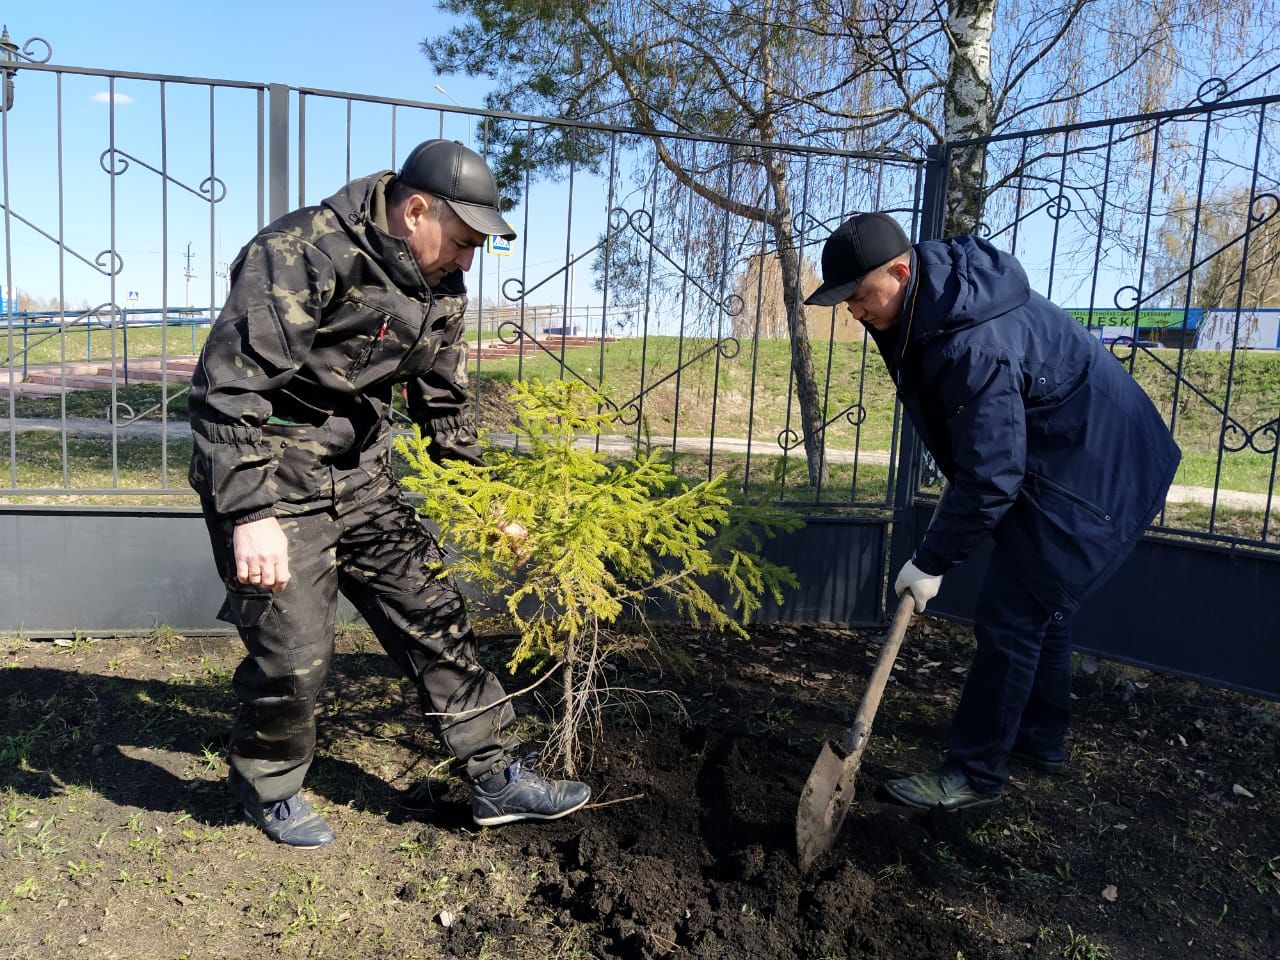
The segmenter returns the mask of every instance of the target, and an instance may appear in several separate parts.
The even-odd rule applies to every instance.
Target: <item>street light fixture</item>
[[[13,77],[15,72],[5,68],[9,64],[18,62],[18,46],[12,41],[5,25],[0,36],[0,70],[3,74],[3,99],[0,105],[0,111],[6,112],[12,108],[15,94]]]
[[[3,78],[3,92],[0,96],[0,112],[8,112],[13,106],[15,94],[14,89],[14,78],[17,72],[15,66],[20,60],[38,64],[48,63],[52,55],[51,45],[44,38],[37,37],[29,38],[21,49],[10,37],[5,24],[0,35],[0,74]],[[34,44],[41,44],[45,48],[43,57],[36,57],[32,52]]]
[[[435,90],[446,97],[457,106],[463,107],[463,105],[438,83],[433,86]],[[468,149],[471,149],[472,141],[472,117],[468,113],[467,118],[468,129],[467,142]],[[443,126],[444,124],[443,111],[441,111],[440,124],[440,138],[443,139]]]

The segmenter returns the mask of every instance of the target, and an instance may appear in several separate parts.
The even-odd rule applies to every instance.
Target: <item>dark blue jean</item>
[[[977,647],[947,741],[947,765],[964,770],[978,789],[999,790],[1008,778],[1008,757],[1012,748],[1048,760],[1066,760],[1065,738],[1071,715],[1071,623],[1073,611],[1051,610],[1040,603],[1020,581],[999,546],[995,547],[980,591],[973,625]],[[1129,556],[1142,534],[1122,545],[1092,587],[1105,583]]]

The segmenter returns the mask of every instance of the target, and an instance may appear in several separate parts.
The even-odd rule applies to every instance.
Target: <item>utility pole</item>
[[[185,256],[186,264],[184,275],[186,282],[185,288],[186,308],[189,314],[190,308],[190,282],[195,276],[192,267],[193,254],[190,242],[188,242]]]

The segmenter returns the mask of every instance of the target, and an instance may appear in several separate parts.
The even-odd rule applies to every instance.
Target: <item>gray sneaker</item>
[[[939,769],[885,782],[883,788],[894,801],[904,805],[921,809],[937,809],[947,812],[993,803],[1001,797],[1003,790],[984,791],[977,788],[961,769],[944,767]]]
[[[335,839],[335,835],[325,820],[313,810],[299,792],[288,799],[268,804],[246,803],[243,807],[245,817],[259,827],[273,840],[291,846],[303,848],[315,848],[327,845]]]
[[[1055,775],[1063,773],[1066,765],[1066,759],[1048,758],[1014,747],[1010,753],[1010,758],[1034,769],[1048,774]]]
[[[501,773],[473,786],[471,796],[473,820],[478,826],[494,826],[524,820],[550,820],[565,816],[581,808],[590,799],[591,791],[586,783],[570,780],[554,780],[545,778],[536,770],[534,756],[529,756],[514,761]]]

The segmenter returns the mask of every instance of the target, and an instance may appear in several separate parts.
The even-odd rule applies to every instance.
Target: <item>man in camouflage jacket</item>
[[[360,611],[394,661],[418,685],[424,712],[437,716],[436,729],[472,785],[473,817],[481,825],[560,817],[581,807],[590,795],[585,783],[548,780],[513,755],[503,730],[513,714],[497,679],[476,662],[475,640],[458,587],[442,571],[440,549],[403,496],[390,470],[387,441],[392,390],[403,383],[409,414],[431,440],[434,455],[478,461],[480,447],[468,420],[463,276],[486,235],[516,236],[498,211],[497,185],[481,157],[457,143],[436,139],[417,146],[397,175],[387,171],[353,181],[318,206],[302,208],[267,226],[242,250],[232,267],[230,293],[201,354],[188,401],[194,442],[189,481],[201,500],[227,602],[221,616],[236,625],[249,653],[233,677],[241,709],[230,744],[230,780],[249,817],[274,839],[296,846],[320,846],[334,839],[330,828],[299,794],[315,749],[315,705],[332,656],[338,590]]]

